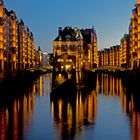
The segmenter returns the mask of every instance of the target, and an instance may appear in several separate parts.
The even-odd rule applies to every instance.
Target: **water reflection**
[[[70,98],[65,99],[65,100],[62,98],[51,100],[51,106],[52,114],[54,121],[55,128],[57,131],[57,132],[59,139],[71,139],[75,137],[75,135],[79,135],[83,132],[83,128],[86,127],[90,127],[94,126],[95,121],[96,117],[97,103],[97,95],[94,89],[93,91],[85,93],[86,92],[81,91],[76,94],[75,99],[73,97],[73,100],[70,100]]]
[[[140,105],[138,99],[139,101],[139,97],[136,96],[138,95],[134,96],[136,95],[127,94],[126,90],[125,90],[123,95],[122,98],[122,104],[124,112],[130,117],[130,123],[132,138],[132,140],[140,140],[140,115],[139,108],[140,110]]]
[[[75,93],[69,93],[69,95],[65,97],[64,96],[57,98],[50,98],[51,81],[51,76],[42,76],[37,79],[30,87],[25,90],[23,96],[12,96],[2,99],[0,103],[0,140],[16,140],[45,139],[49,140],[58,139],[91,139],[98,140],[99,138],[103,139],[114,140],[127,138],[127,140],[140,140],[140,116],[139,95],[135,93],[130,93],[127,87],[124,86],[121,78],[119,78],[113,75],[103,74],[98,74],[97,77],[96,82],[93,81],[93,88],[85,89],[80,90]],[[107,133],[111,137],[105,137]],[[102,124],[106,124],[108,129],[104,129],[107,128]],[[108,106],[110,110],[106,110],[107,106]],[[115,130],[115,132],[110,131],[108,130]],[[117,122],[114,121],[117,117]],[[119,112],[114,112],[117,110]]]
[[[98,74],[97,77],[96,82],[96,86],[94,85],[92,86],[96,88],[91,91],[79,91],[75,94],[68,95],[70,96],[66,98],[62,97],[56,98],[51,100],[51,110],[54,122],[54,125],[58,135],[59,139],[76,139],[83,136],[81,135],[86,132],[86,127],[88,127],[93,130],[98,128],[96,128],[96,124],[98,119],[96,116],[97,116],[97,109],[99,113],[99,109],[97,103],[99,99],[97,98],[99,95],[105,97],[103,96],[117,97],[119,102],[116,104],[120,104],[122,109],[123,109],[123,112],[119,112],[121,116],[116,116],[117,118],[119,117],[122,119],[126,119],[125,121],[127,122],[128,121],[128,125],[127,126],[124,122],[125,127],[122,127],[121,124],[115,127],[118,127],[115,129],[120,129],[118,132],[120,136],[118,137],[122,139],[124,134],[126,139],[127,138],[134,140],[140,140],[140,118],[139,105],[136,100],[136,98],[134,95],[127,92],[127,87],[124,86],[121,78],[114,75],[108,74]],[[112,108],[112,110],[110,110],[110,116],[114,117],[113,114],[113,107],[118,107],[118,106],[111,104]],[[102,110],[102,111],[98,116],[98,117],[103,114],[106,113],[106,110]],[[115,126],[113,124],[109,124],[112,130]],[[119,119],[117,123],[121,123],[123,121]],[[114,139],[117,139],[116,135],[112,135]],[[122,131],[121,128],[128,130],[128,131]],[[75,95],[75,97],[71,99],[72,95]],[[113,103],[115,98],[111,98]],[[127,121],[127,116],[129,116],[129,122],[128,119]],[[128,133],[130,129],[131,134]],[[105,120],[107,119],[103,118],[105,122]],[[104,98],[102,98],[103,102]],[[100,103],[99,101],[99,105],[100,107]],[[110,119],[110,123],[112,122]],[[102,133],[102,131],[99,132]],[[102,130],[105,131],[107,130]],[[115,133],[117,132],[112,132]]]
[[[130,120],[131,138],[129,139],[136,140],[140,140],[140,109],[139,98],[140,100],[138,93],[133,93],[133,94],[128,91],[128,87],[125,87],[122,83],[122,79],[115,76],[116,75],[103,74],[99,74],[97,80],[97,85],[96,87],[97,93],[102,93],[103,95],[114,96],[119,96],[120,98],[120,102],[124,112],[128,116],[129,116]]]
[[[123,94],[123,88],[121,78],[119,78],[113,75],[109,74],[98,74],[97,77],[97,84],[96,88],[98,93],[100,93],[111,96],[115,95],[118,96],[121,94]]]
[[[27,88],[23,96],[22,95],[17,97],[18,96],[13,97],[9,96],[3,99],[6,99],[4,104],[0,104],[0,140],[13,140],[26,139],[26,135],[31,123],[32,123],[33,118],[33,114],[35,105],[35,96],[36,96],[38,92],[40,97],[41,97],[44,91],[43,90],[43,80],[44,80],[42,76],[39,77],[34,83],[34,84]],[[21,94],[19,90],[19,95]],[[23,92],[22,90],[21,92]]]
[[[26,131],[28,122],[32,121],[32,117],[34,106],[34,95],[33,95],[29,93],[28,95],[24,95],[23,97],[18,99],[14,99],[13,102],[8,105],[0,110],[0,140],[4,140],[8,139],[15,140],[20,139],[24,137],[24,132]]]

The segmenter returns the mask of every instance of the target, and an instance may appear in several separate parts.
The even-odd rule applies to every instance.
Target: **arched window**
[[[62,45],[61,50],[63,51],[67,51],[68,50],[68,46],[66,45],[67,46]]]
[[[79,44],[78,49],[79,54],[81,51],[81,46]]]
[[[59,36],[59,41],[63,40],[62,39],[62,36]]]
[[[71,40],[71,36],[70,35],[66,35],[65,37],[66,41],[70,41]]]
[[[71,44],[69,47],[69,50],[74,51],[76,50],[76,46],[74,45],[72,46]]]
[[[60,48],[57,44],[56,49],[57,50],[61,49]]]

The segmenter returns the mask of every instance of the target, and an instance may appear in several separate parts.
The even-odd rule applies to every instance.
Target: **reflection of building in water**
[[[34,95],[32,94],[30,94],[31,91],[32,93],[32,89],[29,93],[29,94],[24,95],[24,97],[18,99],[14,99],[13,103],[12,103],[8,106],[7,107],[0,110],[0,140],[4,140],[8,139],[13,140],[24,139],[24,134],[27,128],[28,122],[30,122],[32,119],[32,114],[34,107]]]
[[[53,80],[51,78],[51,74],[48,74],[44,76],[41,76],[37,79],[35,83],[37,83],[33,85],[34,93],[40,94],[39,95],[40,97],[44,96],[49,93],[50,93],[50,90],[52,85],[50,84],[53,84],[49,81]]]
[[[37,84],[38,83],[36,88],[38,89],[36,89],[39,95],[42,96],[43,94],[43,77],[41,75],[37,80]]]
[[[104,95],[109,95],[120,96],[120,101],[123,108],[123,110],[130,118],[130,122],[131,132],[132,140],[140,140],[140,133],[139,135],[140,129],[140,116],[138,99],[140,98],[132,96],[131,93],[127,93],[127,88],[129,87],[123,87],[122,83],[122,79],[110,74],[99,74],[98,73],[96,83],[97,81],[96,92],[98,93],[102,93]]]
[[[100,93],[108,95],[119,95],[121,94],[123,89],[121,79],[122,78],[118,78],[113,75],[109,74],[98,74],[97,77],[97,82],[96,86],[97,84],[96,89],[97,93]]]
[[[33,89],[34,93],[37,93],[40,97],[45,96],[45,95],[50,93],[50,91],[52,84],[50,81],[52,80],[51,77],[52,77],[51,74],[47,74],[44,76],[39,76],[38,78],[33,85]]]
[[[124,112],[128,114],[127,115],[131,116],[130,117],[130,121],[131,129],[132,140],[140,140],[140,112],[138,111],[137,110],[138,107],[136,107],[140,105],[138,104],[136,104],[136,98],[135,100],[134,96],[130,95],[129,96],[126,94],[126,90],[124,90],[124,92],[121,97],[121,101],[123,108]]]
[[[92,91],[90,94],[86,93],[81,93],[83,92],[78,93],[74,99],[75,100],[62,100],[64,99],[52,100],[51,102],[51,106],[52,114],[55,124],[56,129],[58,134],[60,138],[75,137],[75,133],[80,133],[82,132],[82,128],[86,125],[87,126],[93,125],[95,121],[97,106],[97,97],[95,91]]]
[[[42,86],[43,82],[43,77],[41,75],[39,78],[39,88],[40,96],[42,96],[43,92],[43,84]]]

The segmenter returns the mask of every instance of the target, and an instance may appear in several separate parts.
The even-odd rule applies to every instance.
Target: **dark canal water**
[[[50,98],[51,86],[51,74],[39,77],[30,88],[26,90],[24,96],[17,97],[13,97],[10,101],[7,99],[6,103],[0,103],[0,140],[65,140],[91,140],[89,139],[98,140],[140,140],[140,115],[138,103],[135,101],[135,97],[131,95],[128,96],[126,87],[123,86],[121,79],[108,74],[97,75],[96,84],[94,83],[92,91],[86,90],[79,91],[75,94],[71,92],[71,97],[67,98]]]

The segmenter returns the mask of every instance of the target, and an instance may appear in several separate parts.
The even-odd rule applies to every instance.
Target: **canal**
[[[21,96],[5,99],[5,97],[1,103],[0,101],[0,140],[87,140],[91,139],[98,140],[140,140],[140,112],[138,104],[135,97],[133,95],[127,94],[127,88],[123,86],[123,83],[121,79],[112,75],[104,74],[97,75],[94,83],[93,81],[93,87],[89,89],[84,88],[78,91],[76,94],[72,93],[68,96],[64,97],[64,96],[58,98],[54,98],[50,97],[52,81],[51,74],[47,74],[40,77],[34,82],[32,86],[25,90],[25,93]]]

